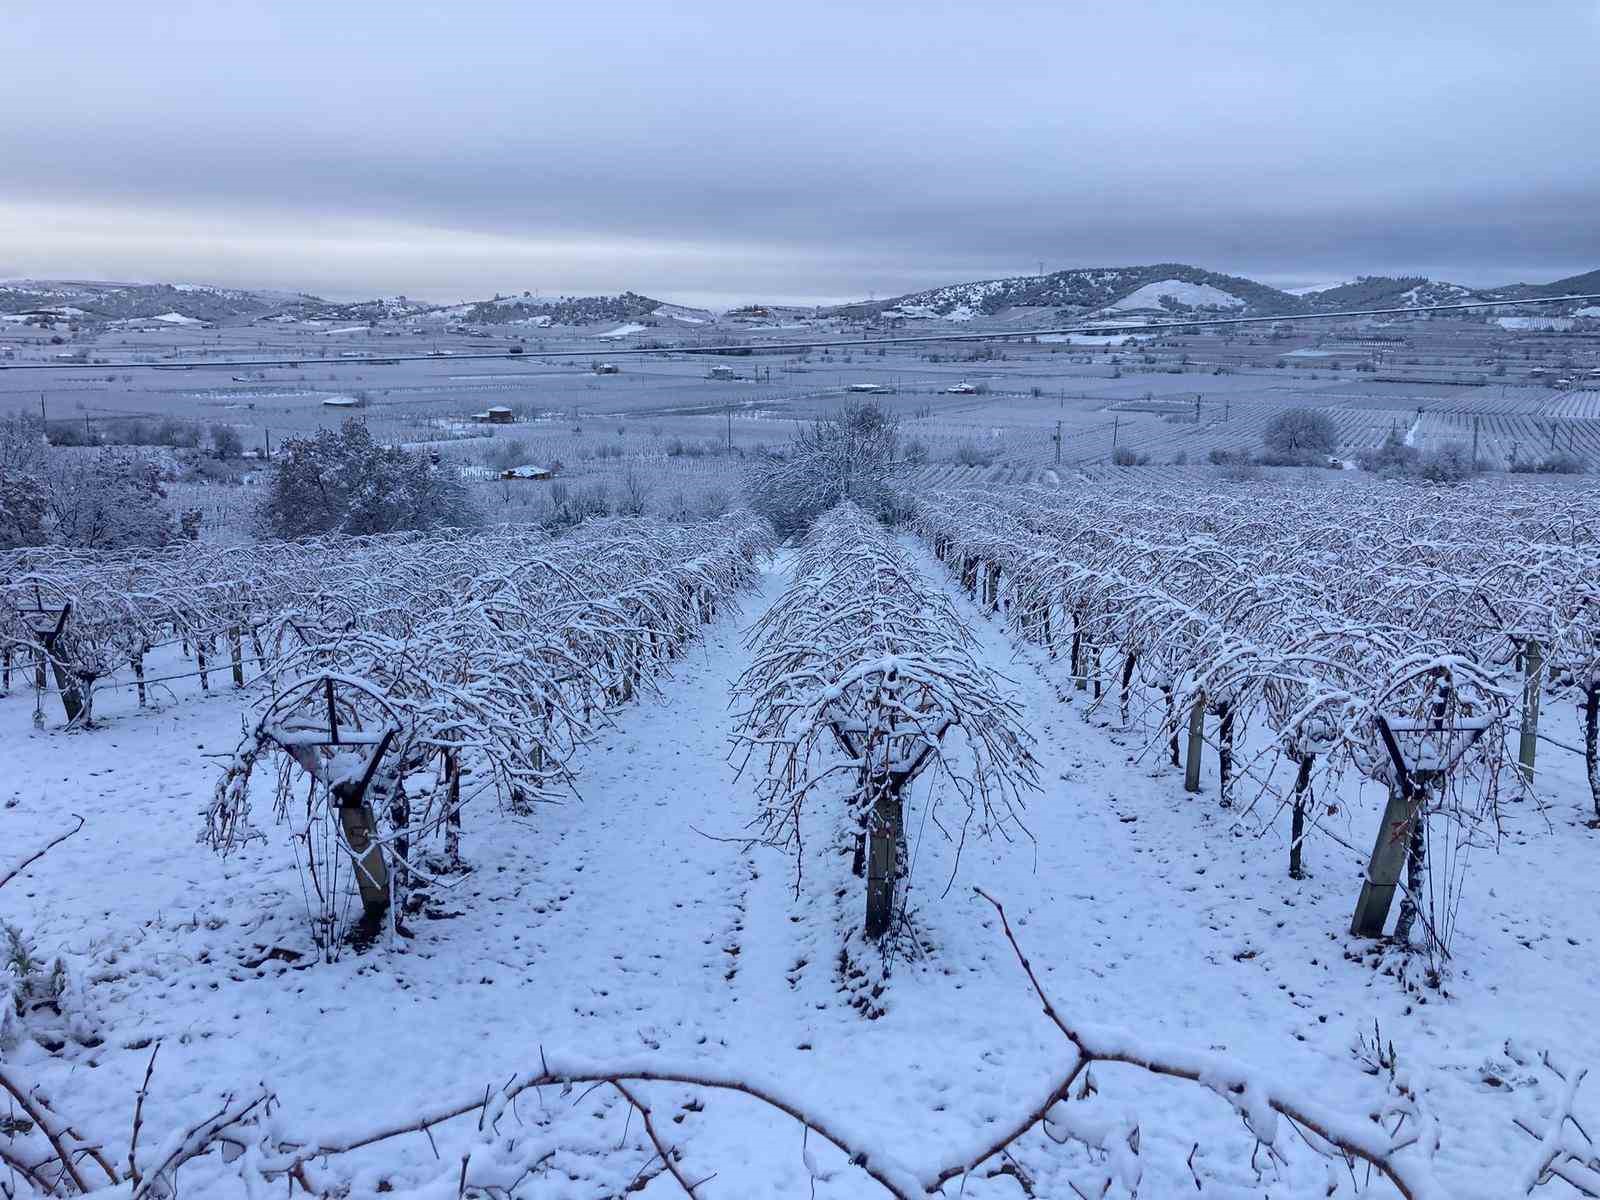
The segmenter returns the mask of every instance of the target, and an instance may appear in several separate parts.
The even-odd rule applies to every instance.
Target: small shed
[[[710,368],[707,378],[715,380],[732,380],[737,378],[736,374],[733,368],[728,366],[718,365]]]
[[[602,375],[620,374],[620,367],[611,363],[599,363],[594,368],[594,373]]]
[[[492,406],[482,412],[473,415],[474,420],[482,423],[501,424],[514,424],[514,413],[509,407],[501,406]]]
[[[503,470],[500,477],[504,480],[547,480],[553,478],[553,470],[547,467],[529,464]]]
[[[362,407],[362,402],[358,397],[340,395],[325,398],[322,402],[323,408],[338,409],[354,409]]]

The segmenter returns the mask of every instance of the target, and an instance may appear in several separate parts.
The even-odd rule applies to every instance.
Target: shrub
[[[1228,479],[1241,482],[1259,479],[1261,475],[1260,466],[1246,454],[1236,456],[1228,465],[1226,475]]]
[[[218,459],[225,460],[236,458],[242,454],[243,448],[242,437],[234,427],[223,424],[216,424],[211,427],[210,436],[214,454]]]
[[[200,442],[200,431],[197,425],[173,419],[163,421],[157,428],[154,434],[156,444],[180,448],[196,449]]]
[[[488,465],[500,471],[527,464],[529,451],[526,442],[520,439],[496,439],[488,450],[485,457]]]
[[[1118,466],[1128,467],[1148,464],[1150,460],[1149,454],[1140,454],[1128,447],[1118,447],[1113,451],[1112,462]]]
[[[1380,447],[1363,449],[1357,452],[1356,459],[1358,466],[1364,471],[1389,474],[1407,474],[1411,472],[1420,457],[1420,452],[1414,447],[1406,444],[1396,428],[1391,430]]]
[[[1416,464],[1416,473],[1426,481],[1436,483],[1456,483],[1468,479],[1478,471],[1479,465],[1472,459],[1470,448],[1460,443],[1450,443],[1420,455]]]
[[[1507,468],[1514,473],[1531,473],[1573,475],[1586,473],[1586,467],[1582,460],[1568,451],[1555,451],[1539,461],[1515,461]]]
[[[724,489],[713,488],[702,495],[696,508],[696,515],[706,519],[715,519],[728,513],[732,508],[732,499]]]
[[[954,450],[951,460],[959,465],[988,467],[993,462],[993,455],[969,440],[961,442]]]

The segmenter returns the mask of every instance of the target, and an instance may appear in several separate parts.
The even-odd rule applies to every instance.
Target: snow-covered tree
[[[1271,457],[1278,461],[1293,463],[1309,462],[1332,453],[1338,445],[1337,426],[1330,415],[1315,409],[1303,408],[1284,411],[1270,421],[1263,432],[1263,442]]]
[[[49,496],[38,476],[0,467],[0,550],[41,545],[46,541],[45,519],[49,510]]]
[[[107,449],[91,457],[60,457],[53,465],[49,481],[49,506],[54,542],[91,551],[164,546],[179,536],[174,516],[167,504],[159,466],[150,460],[128,451]]]
[[[875,401],[851,401],[801,428],[789,444],[760,456],[744,471],[744,487],[751,507],[769,519],[781,537],[803,532],[818,515],[847,500],[872,513],[886,512],[893,498],[893,481],[908,464],[898,460],[899,417]]]
[[[332,533],[355,535],[478,525],[482,521],[458,477],[432,464],[426,456],[375,442],[364,422],[351,418],[338,431],[324,430],[311,437],[288,439],[275,461],[267,496],[258,513],[258,532],[267,537],[290,539]]]

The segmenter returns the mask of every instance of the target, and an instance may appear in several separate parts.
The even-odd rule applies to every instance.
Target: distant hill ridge
[[[1416,307],[1491,299],[1528,299],[1572,293],[1600,292],[1600,270],[1540,285],[1521,284],[1476,289],[1423,277],[1362,276],[1350,282],[1299,296],[1244,277],[1223,274],[1186,264],[1164,263],[1144,266],[1070,269],[1047,274],[952,284],[874,302],[841,306],[834,311],[852,316],[889,312],[913,318],[939,317],[957,320],[999,315],[1012,308],[1052,308],[1067,316],[1150,314],[1291,315],[1367,308]]]
[[[1356,309],[1416,307],[1484,299],[1532,299],[1574,293],[1600,293],[1600,269],[1543,284],[1520,283],[1477,289],[1421,277],[1362,276],[1350,282],[1298,295],[1246,278],[1177,262],[1140,266],[1068,269],[1047,274],[953,283],[888,299],[848,304],[820,310],[824,315],[861,316],[890,313],[913,319],[967,320],[998,315],[1013,309],[1051,309],[1068,318],[1107,316],[1291,315]],[[530,292],[448,305],[409,300],[403,296],[346,302],[326,300],[309,294],[185,284],[25,279],[0,281],[0,315],[53,309],[81,319],[110,321],[174,315],[210,322],[277,316],[350,322],[418,319],[457,320],[473,324],[585,325],[644,323],[665,326],[709,324],[717,319],[710,311],[667,303],[632,291],[594,296],[541,296]],[[727,316],[769,311],[754,304]]]

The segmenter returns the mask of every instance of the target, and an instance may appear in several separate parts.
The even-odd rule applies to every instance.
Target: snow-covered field
[[[922,1184],[1022,1122],[1072,1062],[978,887],[1002,902],[1042,987],[1067,1021],[1122,1031],[1114,1043],[1223,1070],[1228,1057],[1248,1065],[1250,1086],[1297,1093],[1360,1126],[1388,1076],[1358,1044],[1376,1031],[1434,1124],[1441,1195],[1495,1199],[1520,1193],[1539,1147],[1512,1122],[1537,1122],[1564,1090],[1540,1054],[1562,1069],[1600,1062],[1589,1002],[1598,990],[1593,841],[1581,756],[1542,746],[1535,802],[1507,802],[1496,845],[1474,853],[1444,987],[1403,986],[1347,927],[1384,796],[1352,782],[1318,801],[1340,808],[1306,844],[1307,879],[1286,878],[1287,815],[1261,821],[1218,808],[1209,761],[1201,795],[1188,795],[1141,717],[1126,725],[1035,649],[1018,649],[917,541],[904,540],[917,570],[967,621],[980,659],[1026,716],[1043,787],[1026,802],[1027,837],[952,840],[928,816],[933,798],[917,783],[907,813],[911,929],[864,1017],[860,981],[839,948],[860,917],[860,886],[823,825],[796,858],[753,841],[754,781],[730,767],[731,688],[751,658],[745,635],[786,586],[787,553],[767,563],[738,613],[715,619],[649,697],[621,709],[577,758],[577,795],[519,818],[486,801],[466,806],[461,842],[470,870],[439,890],[407,936],[321,963],[309,937],[304,879],[284,838],[270,835],[223,859],[198,840],[202,811],[260,696],[251,688],[200,695],[191,678],[156,686],[145,710],[124,686],[96,700],[97,730],[64,732],[53,695],[38,730],[26,674],[0,703],[0,870],[83,817],[84,826],[0,890],[0,915],[69,972],[56,1053],[23,1036],[0,1047],[0,1066],[35,1079],[83,1137],[104,1144],[120,1171],[151,1051],[160,1046],[141,1112],[146,1166],[174,1132],[263,1083],[276,1094],[279,1137],[324,1145],[476,1100],[542,1065],[719,1076],[767,1086],[864,1155],[868,1167]],[[521,1197],[683,1194],[650,1145],[652,1132],[678,1148],[673,1163],[699,1197],[871,1197],[886,1193],[816,1133],[738,1093],[669,1083],[629,1084],[656,1116],[650,1131],[615,1087],[529,1090],[490,1123],[474,1114],[315,1165],[312,1179],[347,1183],[350,1195]],[[1204,1087],[1103,1063],[1091,1069],[1094,1095],[1067,1102],[1056,1126],[1109,1147],[1095,1152],[1031,1131],[943,1195],[1067,1197],[1105,1177],[1144,1196],[1250,1198],[1396,1193],[1367,1169],[1329,1165],[1282,1122],[1264,1150],[1222,1098]],[[183,1195],[246,1196],[238,1168],[214,1154],[182,1168]],[[1543,730],[1569,748],[1581,739],[1571,707],[1550,705]],[[189,670],[173,651],[149,675]]]

